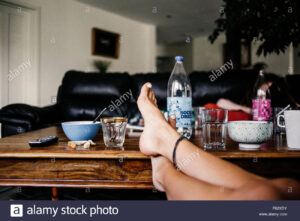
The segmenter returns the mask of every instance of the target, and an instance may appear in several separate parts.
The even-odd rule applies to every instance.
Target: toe
[[[169,124],[174,128],[176,128],[176,116],[173,114],[171,114],[168,119]]]
[[[145,100],[148,100],[149,96],[148,93],[149,95],[149,91],[151,91],[151,87],[152,87],[151,83],[148,82],[146,83],[142,86],[140,94],[137,101],[137,104],[140,105],[143,103],[144,103]]]
[[[152,102],[154,103],[155,101],[155,96],[152,90],[150,91],[149,92],[149,96]]]
[[[149,82],[148,82],[144,84],[141,89],[140,97],[147,96],[148,96],[149,92],[150,90],[151,92],[152,84]]]

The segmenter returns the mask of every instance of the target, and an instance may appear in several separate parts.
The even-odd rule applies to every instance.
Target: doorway
[[[38,31],[38,11],[34,9],[23,6],[8,3],[4,2],[0,2],[0,84],[1,98],[0,103],[1,107],[14,103],[24,103],[34,105],[38,105],[38,98],[39,94],[38,87],[38,48],[39,44]]]

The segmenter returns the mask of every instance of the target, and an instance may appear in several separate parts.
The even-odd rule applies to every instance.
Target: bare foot
[[[140,138],[140,149],[144,154],[149,155],[156,155],[161,154],[162,156],[164,151],[172,147],[176,141],[180,136],[169,124],[165,119],[162,113],[158,108],[156,102],[157,102],[153,92],[151,88],[152,87],[151,83],[145,83],[141,89],[141,92],[137,102],[140,111],[144,119],[145,125],[144,130]],[[166,153],[167,155],[172,154],[170,153]]]
[[[157,156],[159,157],[151,157],[152,169],[152,177],[153,183],[156,189],[161,192],[165,192],[165,189],[163,183],[163,177],[165,176],[165,172],[167,172],[169,168],[170,169],[174,169],[172,164],[171,164],[169,160],[162,156]]]

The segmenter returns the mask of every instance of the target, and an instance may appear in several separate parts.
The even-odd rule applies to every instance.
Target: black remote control
[[[58,141],[58,137],[56,136],[45,136],[47,137],[40,138],[29,142],[29,145],[32,147],[42,147],[47,146]]]

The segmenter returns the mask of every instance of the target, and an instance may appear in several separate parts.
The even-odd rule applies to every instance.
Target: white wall
[[[157,56],[173,56],[171,57],[179,56],[183,56],[184,58],[184,66],[187,73],[191,72],[193,69],[193,50],[192,43],[178,43],[174,44],[170,44],[164,45],[166,44],[161,44],[157,45]]]
[[[251,54],[252,52],[251,60],[252,58],[252,64],[254,64],[258,62],[263,62],[267,64],[268,66],[269,67],[265,70],[268,72],[273,73],[284,76],[288,74],[289,62],[289,50],[288,48],[284,54],[282,54],[282,53],[278,55],[276,53],[274,54],[269,55],[265,57],[263,55],[257,56],[256,53],[259,45],[258,43],[256,44],[252,44],[252,49]]]
[[[89,6],[73,0],[8,0],[11,2],[22,5],[39,9],[40,11],[40,64],[39,77],[40,81],[39,94],[40,95],[38,104],[42,106],[50,104],[52,96],[56,96],[58,88],[66,71],[73,69],[85,71],[93,71],[94,68],[92,64],[93,60],[110,60],[112,63],[108,71],[122,72],[126,71],[130,73],[155,71],[156,41],[156,30],[155,26],[137,22],[103,10]],[[91,55],[91,29],[95,27],[121,34],[120,55],[118,59],[111,59]]]
[[[157,50],[157,56],[173,56],[177,54],[184,54],[191,62],[188,64],[189,68],[188,72],[195,70],[204,71],[208,71],[220,68],[223,64],[223,47],[226,40],[225,35],[220,35],[218,39],[212,44],[208,41],[208,36],[202,36],[194,37],[190,44],[182,43],[173,44],[167,45],[158,45]],[[280,75],[284,75],[288,74],[289,62],[289,49],[287,49],[286,53],[277,55],[275,54],[269,55],[265,57],[262,55],[257,57],[256,53],[259,43],[255,43],[257,44],[252,44],[251,51],[251,59],[252,65],[258,62],[263,62],[269,65],[266,71]],[[299,49],[295,50],[295,60],[294,64],[295,68],[295,74],[300,73],[300,56],[297,56],[297,54],[300,50],[300,46]]]
[[[214,43],[215,44],[211,44],[208,39],[208,36],[200,36],[193,38],[193,68],[194,70],[209,71],[211,70],[220,68],[223,64],[223,45],[225,42],[225,36],[221,35]]]
[[[300,52],[300,45],[298,48],[294,50],[294,73],[296,74],[300,74],[300,56],[298,55]]]
[[[194,70],[209,70],[216,69],[222,66],[224,61],[223,60],[223,45],[226,40],[225,35],[221,35],[213,44],[210,43],[207,36],[200,36],[193,39],[193,66]],[[279,55],[275,54],[269,55],[266,58],[262,55],[258,57],[256,53],[259,43],[252,45],[251,49],[251,53],[252,65],[258,62],[264,62],[268,65],[267,72],[275,73],[281,75],[285,75],[288,73],[289,59],[289,54],[288,49],[285,54],[281,54]]]

